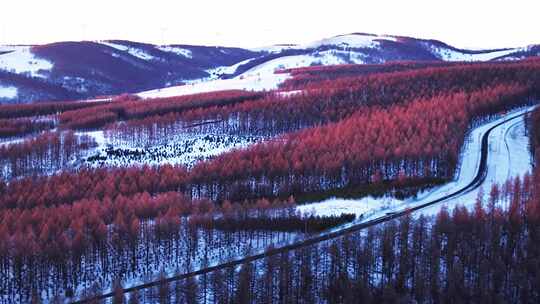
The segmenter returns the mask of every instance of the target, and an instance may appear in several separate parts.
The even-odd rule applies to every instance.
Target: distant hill
[[[43,101],[89,98],[102,95],[137,92],[207,80],[234,78],[243,74],[270,73],[279,69],[317,65],[348,64],[369,64],[403,60],[411,61],[470,61],[517,60],[540,55],[540,46],[536,45],[520,48],[485,50],[467,50],[455,48],[441,41],[395,36],[380,36],[362,33],[353,33],[324,39],[303,45],[288,44],[252,49],[182,45],[171,45],[163,46],[119,40],[92,42],[61,42],[36,46],[0,46],[0,103],[25,103]]]

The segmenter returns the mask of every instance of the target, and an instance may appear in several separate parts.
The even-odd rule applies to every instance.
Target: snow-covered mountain
[[[149,94],[141,93],[142,96],[169,95],[184,91],[193,92],[233,88],[241,88],[258,90],[275,88],[285,75],[275,76],[273,72],[280,69],[318,65],[347,64],[370,64],[401,60],[428,61],[469,61],[514,60],[540,55],[540,46],[536,45],[520,48],[485,50],[469,50],[459,49],[439,41],[387,35],[381,36],[362,33],[354,33],[324,39],[303,45],[287,44],[251,49],[181,45],[160,46],[127,41],[63,42],[37,46],[0,46],[0,102],[30,102],[38,100],[61,100],[151,90]],[[170,89],[155,89],[164,87],[174,87]],[[188,84],[181,88],[175,86]]]
[[[0,101],[29,102],[40,100],[60,100],[86,98],[95,96],[139,91],[180,84],[190,80],[210,77],[209,70],[224,66],[230,66],[261,54],[254,51],[238,48],[181,45],[160,46],[126,41],[101,41],[99,42],[62,42],[37,46],[0,46]],[[18,89],[14,95],[12,87]]]

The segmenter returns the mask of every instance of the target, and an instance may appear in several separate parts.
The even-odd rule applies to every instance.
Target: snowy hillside
[[[92,98],[96,96],[120,94],[188,83],[196,80],[218,78],[210,72],[221,67],[227,67],[261,55],[259,53],[239,48],[180,45],[171,45],[163,46],[119,40],[101,41],[62,42],[36,46],[0,46],[0,87],[15,87],[19,94],[4,93],[1,102],[25,102],[80,99]]]
[[[3,95],[3,101],[31,102],[38,100],[57,100],[91,98],[95,96],[137,92],[144,97],[170,96],[228,89],[263,90],[275,89],[288,75],[273,75],[276,70],[317,65],[356,64],[377,64],[392,61],[469,61],[516,60],[540,55],[540,48],[534,45],[522,48],[487,50],[465,50],[456,48],[440,41],[396,36],[353,33],[323,39],[305,44],[285,44],[249,49],[184,45],[156,45],[120,40],[89,42],[62,42],[39,46],[10,46],[0,47],[0,86],[17,88],[17,95],[12,89]]]
[[[142,92],[137,94],[143,98],[165,97],[231,89],[239,89],[259,91],[276,89],[282,82],[288,78],[288,74],[274,74],[280,70],[318,65],[359,64],[374,64],[397,60],[465,61],[486,61],[499,59],[524,50],[520,48],[512,49],[476,51],[460,50],[439,41],[390,36],[380,36],[362,33],[337,36],[301,45],[279,45],[252,49],[253,51],[262,52],[268,54],[255,58],[251,58],[230,66],[225,66],[209,70],[210,77],[184,85],[170,87]]]

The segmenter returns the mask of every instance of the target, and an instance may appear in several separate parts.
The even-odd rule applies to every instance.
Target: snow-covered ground
[[[339,215],[343,213],[352,213],[363,216],[362,221],[376,218],[384,215],[389,212],[396,212],[432,201],[454,192],[468,185],[474,178],[480,165],[481,149],[481,137],[493,126],[505,120],[519,115],[533,108],[527,107],[513,112],[484,124],[473,129],[470,133],[463,148],[458,171],[453,181],[420,194],[415,197],[404,200],[399,200],[387,197],[377,198],[370,197],[359,199],[350,199],[334,198],[319,202],[303,205],[296,208],[303,212],[310,212],[320,215]],[[495,182],[500,185],[510,178],[523,175],[532,169],[532,161],[529,151],[528,140],[523,117],[508,122],[494,129],[488,139],[489,145],[487,177],[480,187],[487,194]],[[472,208],[480,188],[451,199],[421,210],[415,214],[434,215],[444,206],[451,208],[459,204]]]
[[[435,205],[422,210],[422,214],[431,215],[436,214],[440,209],[442,205],[446,205],[450,209],[458,204],[466,207],[472,209],[480,191],[484,193],[485,200],[493,184],[503,185],[507,180],[517,177],[521,177],[525,174],[531,171],[533,162],[529,149],[529,143],[526,131],[524,118],[519,118],[504,124],[492,131],[489,137],[489,148],[487,166],[487,175],[485,180],[479,188],[455,198],[446,201],[440,205]],[[459,170],[468,179],[475,173],[465,167]],[[475,160],[471,157],[466,157],[471,160],[471,162]],[[429,197],[437,195],[436,193],[427,196]]]
[[[297,206],[296,210],[304,214],[310,214],[318,216],[338,216],[342,214],[355,214],[357,218],[364,216],[369,216],[369,213],[385,211],[402,204],[402,201],[392,197],[375,198],[370,196],[359,199],[350,199],[332,198],[320,202]]]
[[[491,127],[509,118],[524,113],[528,108],[515,111],[502,117],[476,127],[470,133],[463,149],[461,164],[454,181],[426,192],[422,193],[415,198],[408,199],[403,201],[387,197],[383,198],[368,197],[357,200],[335,198],[312,204],[298,206],[297,210],[304,213],[313,213],[319,215],[338,215],[344,213],[353,213],[360,217],[355,223],[379,217],[389,212],[399,211],[409,207],[431,201],[461,188],[469,183],[475,176],[479,165],[482,135]],[[508,177],[520,175],[530,170],[530,157],[528,153],[528,140],[526,136],[522,117],[502,125],[493,130],[489,138],[488,175],[483,187],[489,187],[492,182],[504,182]],[[281,247],[305,239],[306,235],[299,233],[288,233],[272,232],[270,238],[265,237],[263,242],[255,241],[246,239],[239,242],[234,242],[231,248],[219,247],[213,238],[218,239],[221,232],[206,234],[213,239],[205,239],[204,234],[198,237],[198,244],[192,248],[197,248],[196,254],[190,258],[190,271],[216,265],[242,257],[264,252],[269,245]],[[162,261],[142,268],[140,264],[138,274],[126,274],[123,280],[124,287],[131,287],[157,279],[160,270],[168,277],[187,271],[185,260],[172,258],[168,261]],[[459,198],[450,200],[422,211],[425,214],[432,214],[438,211],[445,203],[449,206],[465,202],[472,205],[476,196],[476,190]],[[85,287],[90,287],[90,282],[84,282],[76,288],[76,295],[81,296]],[[324,232],[319,235],[339,230],[354,224],[350,223]],[[109,291],[111,275],[104,282],[104,291]],[[95,138],[101,142],[105,140],[101,134],[95,133]],[[178,255],[185,257],[182,250]],[[204,255],[209,258],[203,263]],[[98,267],[95,273],[101,275]]]
[[[512,49],[496,51],[490,51],[479,53],[474,54],[461,52],[453,49],[436,47],[429,45],[431,51],[441,59],[445,61],[487,61],[516,52],[516,49]]]
[[[152,60],[154,57],[146,52],[140,49],[131,47],[125,45],[104,41],[99,42],[102,44],[118,50],[120,51],[127,52],[131,55],[135,57],[139,58],[143,60]]]
[[[281,83],[291,76],[288,74],[251,74],[247,72],[239,76],[231,79],[223,79],[200,82],[147,91],[136,94],[143,98],[151,98],[166,97],[186,95],[209,92],[228,90],[267,91],[277,89]]]
[[[366,57],[362,54],[339,50],[327,50],[329,51],[324,51],[306,55],[299,55],[285,56],[268,61],[253,68],[245,72],[245,74],[267,75],[280,70],[294,68],[305,67],[315,65],[334,65],[350,63],[362,64],[365,63]]]
[[[0,54],[0,69],[21,74],[23,73],[27,73],[35,77],[45,77],[42,72],[52,70],[53,64],[47,60],[36,57],[31,51],[31,46],[0,46],[0,53],[5,51],[9,53]]]
[[[0,99],[4,98],[7,99],[11,99],[16,98],[18,94],[18,90],[16,87],[10,86],[5,86],[5,87],[0,85]]]
[[[251,58],[242,61],[230,66],[222,66],[215,68],[206,70],[206,72],[210,74],[210,75],[207,80],[213,80],[218,79],[221,75],[234,74],[238,68],[240,66],[248,63],[257,58]],[[200,80],[205,82],[205,79]],[[193,81],[196,82],[201,82],[199,81]]]
[[[191,59],[193,57],[192,52],[191,50],[179,47],[169,46],[157,46],[156,48],[160,50],[165,52],[169,52],[186,57]]]
[[[248,136],[239,136],[217,135],[208,134],[202,135],[180,134],[165,143],[148,147],[143,147],[133,144],[108,141],[103,131],[95,131],[76,133],[79,135],[88,135],[94,138],[98,146],[87,154],[81,164],[93,166],[114,166],[180,164],[188,166],[191,166],[200,161],[208,159],[229,151],[246,147],[262,140],[262,137]]]

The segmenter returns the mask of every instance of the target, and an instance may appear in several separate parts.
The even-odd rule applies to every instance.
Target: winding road
[[[344,236],[366,228],[396,219],[410,213],[419,211],[466,195],[480,187],[485,180],[491,167],[498,163],[491,164],[487,161],[497,162],[497,158],[490,160],[489,155],[490,150],[498,149],[504,144],[509,156],[510,154],[509,144],[506,136],[518,126],[523,123],[523,117],[533,110],[533,106],[528,108],[508,114],[503,117],[478,127],[471,133],[471,137],[478,136],[479,149],[471,149],[475,154],[462,158],[462,164],[455,181],[439,188],[419,199],[416,204],[412,204],[395,211],[370,219],[366,219],[362,222],[356,223],[338,230],[327,232],[298,242],[267,250],[263,252],[195,271],[171,277],[164,280],[159,280],[123,289],[125,293],[157,286],[162,283],[174,281],[209,273],[262,259],[267,257],[313,245],[317,243]],[[112,297],[114,293],[110,292],[94,298],[81,300],[71,303],[87,303],[93,300]],[[493,145],[490,141],[490,135],[496,134],[497,131],[501,131],[498,140],[499,145]],[[471,171],[470,168],[477,168]]]

